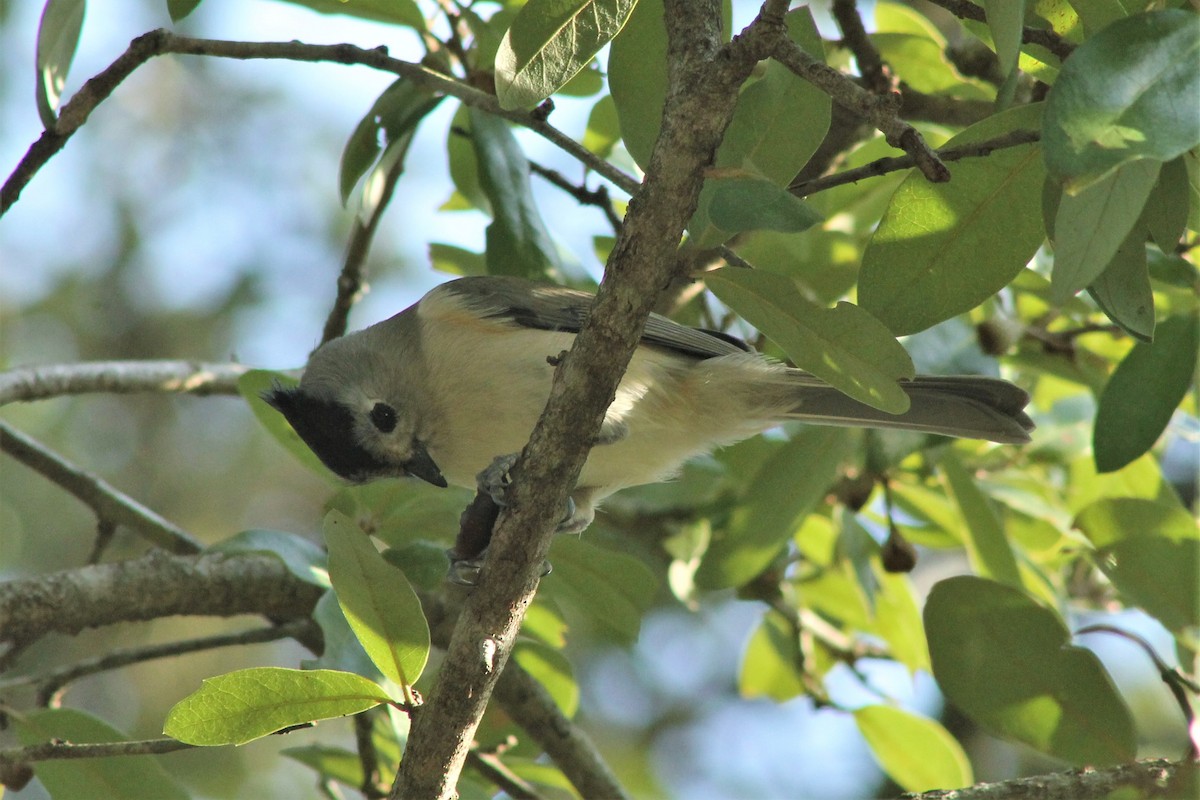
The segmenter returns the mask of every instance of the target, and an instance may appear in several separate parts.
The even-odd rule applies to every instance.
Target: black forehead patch
[[[388,465],[357,443],[354,433],[354,417],[350,409],[337,402],[315,398],[299,389],[276,387],[262,394],[264,401],[281,412],[299,436],[329,469],[346,480],[358,481],[395,473]]]

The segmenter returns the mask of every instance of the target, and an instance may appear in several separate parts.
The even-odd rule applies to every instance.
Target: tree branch
[[[195,746],[173,739],[161,738],[157,739],[102,743],[76,744],[67,742],[53,741],[25,747],[0,750],[0,768],[49,760],[93,758],[162,754],[191,748]]]
[[[879,159],[853,169],[789,185],[789,191],[798,196],[807,196],[839,186],[913,167],[916,161],[911,155]],[[984,157],[997,150],[1033,143],[1040,140],[1040,132],[1033,130],[1016,130],[985,141],[937,151],[938,158],[947,163],[974,157]]]
[[[184,554],[200,552],[202,545],[185,531],[101,479],[72,464],[31,438],[0,421],[0,450],[28,466],[73,495],[92,509],[102,523],[126,525],[157,546],[174,553]]]
[[[1154,798],[1181,798],[1192,796],[1193,783],[1189,786],[1188,779],[1195,780],[1196,765],[1188,762],[1173,763],[1160,759],[1100,769],[1088,768],[993,783],[982,783],[956,790],[941,790],[903,795],[903,800],[1031,800],[1100,800],[1123,795],[1122,790],[1136,790],[1130,795],[1147,800]]]
[[[427,92],[454,96],[465,104],[495,114],[534,131],[624,190],[632,193],[638,185],[637,180],[596,156],[538,116],[527,111],[502,109],[494,96],[422,66],[390,57],[384,46],[369,50],[347,44],[317,45],[295,42],[241,42],[183,37],[159,28],[134,39],[127,50],[109,66],[87,81],[62,109],[55,130],[47,130],[30,148],[0,190],[0,217],[15,203],[23,189],[42,166],[54,156],[86,121],[94,109],[142,64],[156,56],[170,53],[241,59],[279,59],[307,62],[331,62],[349,65],[362,65],[401,76]]]
[[[88,362],[16,368],[0,373],[0,406],[15,401],[29,401],[87,393],[129,393],[152,392],[183,393],[199,395],[237,393],[237,381],[249,369],[241,365],[168,360]]]

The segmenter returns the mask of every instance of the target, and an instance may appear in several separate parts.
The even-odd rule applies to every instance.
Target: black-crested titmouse
[[[328,468],[352,482],[411,475],[438,486],[476,487],[476,477],[497,457],[518,452],[525,445],[549,395],[556,356],[570,348],[591,307],[591,294],[510,277],[468,277],[442,284],[402,313],[360,331],[328,342],[313,352],[298,388],[276,388],[265,395]],[[732,336],[682,326],[660,315],[652,315],[609,409],[597,445],[591,451],[572,495],[574,512],[561,528],[579,532],[592,522],[597,502],[623,488],[670,478],[688,458],[749,437],[788,420],[824,424],[894,428],[1009,443],[1027,443],[1033,424],[1023,410],[1029,398],[1025,391],[1001,379],[976,376],[919,377],[901,384],[912,400],[909,411],[895,416],[858,402],[810,374],[766,359]]]

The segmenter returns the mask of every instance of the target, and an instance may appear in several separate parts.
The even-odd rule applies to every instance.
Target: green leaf
[[[173,23],[177,23],[192,13],[195,9],[200,4],[201,0],[167,0],[167,5],[169,14]]]
[[[339,173],[339,190],[343,206],[361,177],[380,160],[380,153],[397,146],[405,150],[417,126],[437,105],[441,99],[430,95],[402,77],[394,82],[377,98],[368,112],[355,128],[343,150]]]
[[[276,386],[291,387],[298,385],[298,380],[282,373],[265,370],[249,370],[238,378],[238,392],[246,401],[255,417],[271,436],[302,463],[331,483],[337,483],[336,478],[320,461],[289,424],[285,417],[264,401],[261,395]]]
[[[744,653],[738,675],[738,689],[741,696],[748,699],[766,697],[781,703],[805,693],[805,687],[799,669],[801,658],[798,640],[785,619],[777,612],[768,610],[753,633]]]
[[[632,556],[597,546],[580,537],[572,536],[558,536],[553,543],[549,556],[554,571],[541,584],[540,590],[584,622],[619,641],[631,642],[636,640],[642,619],[652,603],[658,588],[658,581],[649,568]]]
[[[1018,590],[975,576],[959,576],[936,583],[928,598],[924,614],[934,675],[947,698],[984,728],[1000,736],[1028,744],[1041,752],[1081,765],[1102,766],[1129,762],[1137,755],[1132,716],[1095,654],[1070,643],[1070,634],[1059,615],[1040,606]]]
[[[769,180],[753,177],[714,179],[711,184],[713,190],[708,207],[711,223],[725,233],[717,239],[724,241],[737,233],[752,230],[769,230],[794,233],[803,231],[823,221],[821,215],[802,200]]]
[[[1200,72],[1195,66],[1200,50],[1200,26],[1192,10],[1170,9],[1135,15],[1114,22],[1080,45],[1066,62],[1047,99],[1043,135],[1047,168],[1072,191],[1080,190],[1122,164],[1139,159],[1171,160],[1200,143],[1200,105],[1194,101],[1200,94]]]
[[[49,796],[56,798],[86,798],[90,800],[144,800],[148,786],[153,786],[155,800],[186,800],[189,796],[187,790],[154,758],[111,757],[82,759],[41,761],[36,766],[36,774]],[[129,737],[103,720],[79,710],[64,708],[34,710],[8,716],[8,723],[13,726],[22,746],[31,746],[58,740],[79,744],[92,743],[111,743],[128,741]]]
[[[621,137],[619,121],[615,104],[611,95],[606,95],[595,103],[589,115],[586,129],[582,142],[583,146],[591,152],[601,158],[608,158]]]
[[[1145,234],[1139,225],[1135,225],[1103,272],[1088,288],[1089,293],[1106,316],[1136,338],[1145,341],[1153,340],[1155,325],[1154,299],[1151,285],[1144,241]]]
[[[1123,164],[1110,174],[1074,195],[1064,192],[1059,203],[1053,228],[1055,256],[1051,279],[1051,302],[1061,305],[1100,276],[1130,232],[1134,230],[1158,177],[1161,162],[1144,159]]]
[[[487,275],[486,255],[448,244],[431,242],[428,248],[430,262],[434,269],[457,276],[482,275]]]
[[[480,186],[489,199],[494,218],[486,231],[488,271],[492,274],[515,275],[532,279],[562,279],[562,271],[556,248],[547,231],[532,194],[528,161],[504,119],[470,108],[472,139],[478,161]]]
[[[348,786],[357,788],[363,785],[363,777],[362,760],[358,754],[345,749],[316,744],[283,749],[279,753],[315,770],[324,779],[338,781]]]
[[[1152,239],[1164,253],[1174,253],[1187,227],[1190,197],[1188,173],[1184,157],[1165,162],[1160,172],[1159,179],[1147,201],[1142,218],[1150,232]]]
[[[319,13],[328,14],[338,14],[387,23],[397,24],[413,28],[418,31],[425,31],[427,27],[423,16],[415,0],[282,0],[290,3],[308,8]]]
[[[314,543],[296,534],[272,530],[250,529],[207,548],[208,552],[238,553],[243,552],[265,553],[277,557],[290,573],[302,581],[324,588],[330,588],[325,552]]]
[[[662,0],[639,0],[622,31],[613,41],[608,61],[609,85],[619,118],[621,135],[628,151],[638,165],[644,170],[648,168],[651,152],[658,137],[667,88],[667,41]]]
[[[530,0],[521,9],[503,39],[495,59],[496,93],[502,108],[511,109],[535,105],[555,92],[589,63],[599,50],[620,31],[636,4],[636,0]]]
[[[815,305],[804,298],[789,278],[758,270],[724,268],[705,274],[706,284],[722,301],[778,344],[800,369],[806,369],[855,399],[891,413],[902,413],[909,408],[909,397],[897,382],[914,374],[912,362],[903,348],[877,320],[857,306],[843,302],[830,309]]]
[[[480,209],[491,216],[491,202],[480,184],[479,165],[472,139],[470,107],[463,105],[456,111],[449,129],[446,146],[449,165],[449,172],[457,194],[442,207],[446,210],[463,210],[469,208]]]
[[[953,451],[949,450],[944,453],[939,463],[944,485],[954,500],[966,525],[966,546],[973,568],[981,575],[1018,588],[1022,585],[1018,566],[1013,552],[1004,532],[1002,520],[986,495],[981,491]]]
[[[324,648],[319,658],[302,660],[301,665],[305,670],[324,669],[351,672],[376,682],[383,676],[366,653],[346,619],[334,592],[330,590],[323,594],[313,610],[312,619],[320,627],[324,644]]]
[[[46,130],[53,130],[57,122],[56,112],[59,106],[68,73],[78,45],[86,8],[86,0],[48,0],[43,10],[38,31],[36,58],[37,82],[36,93],[37,109]]]
[[[287,728],[319,720],[355,714],[391,700],[380,686],[355,674],[325,670],[299,670],[274,667],[262,667],[241,670],[204,680],[202,687],[176,704],[168,713],[163,733],[186,743],[202,746],[242,744]]]
[[[1159,324],[1153,342],[1138,342],[1115,369],[1099,398],[1092,445],[1098,472],[1110,472],[1120,469],[1150,449],[1159,438],[1176,409],[1191,386],[1196,368],[1196,354],[1200,344],[1200,322],[1195,313],[1172,316]]]
[[[1001,74],[1008,76],[1016,67],[1021,46],[1023,32],[1025,4],[1024,0],[984,0],[987,21],[991,31]]]
[[[762,463],[724,531],[714,536],[696,575],[696,583],[706,589],[741,586],[757,576],[784,548],[802,519],[821,503],[844,461],[854,449],[857,439],[853,432],[840,428],[815,426],[800,431]]]
[[[1045,238],[1039,207],[1031,198],[1038,198],[1045,175],[1037,143],[997,150],[986,158],[969,158],[948,164],[953,179],[947,183],[931,183],[916,171],[911,172],[896,191],[879,226],[863,254],[858,302],[898,335],[914,333],[972,309],[1002,289],[1023,270]],[[1008,110],[973,126],[947,142],[947,146],[958,146],[990,139],[1011,131],[1037,127],[1040,104]]]
[[[1074,523],[1097,548],[1096,562],[1128,603],[1141,607],[1172,631],[1180,632],[1200,626],[1200,583],[1195,578],[1200,572],[1200,528],[1190,514],[1181,505],[1137,498],[1121,497],[1098,500],[1080,511]]]
[[[519,665],[545,688],[564,715],[569,718],[573,717],[578,708],[579,698],[579,688],[576,682],[570,662],[562,652],[539,642],[528,640],[519,640],[513,651],[513,659]]]
[[[974,782],[971,767],[966,754],[951,734],[938,722],[890,706],[872,705],[855,710],[853,714],[859,729],[881,767],[906,792],[918,793],[938,789],[949,790],[969,786]]]
[[[329,554],[329,573],[343,613],[368,655],[384,675],[408,691],[424,669],[430,650],[430,633],[420,602],[402,571],[388,564],[372,543],[368,535],[342,513],[332,510],[325,517],[324,532]]]

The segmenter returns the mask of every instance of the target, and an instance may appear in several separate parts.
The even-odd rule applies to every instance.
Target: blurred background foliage
[[[0,333],[5,367],[98,359],[185,358],[285,369],[298,367],[318,339],[354,214],[338,203],[337,167],[346,138],[391,78],[359,67],[167,57],[140,68],[32,182],[0,225]],[[852,716],[805,699],[747,698],[742,658],[765,609],[749,590],[695,591],[688,570],[713,533],[704,517],[677,517],[682,505],[730,513],[729,502],[782,440],[757,439],[692,465],[679,485],[634,490],[614,500],[586,539],[592,545],[636,554],[660,581],[631,589],[633,624],[579,613],[570,578],[592,557],[556,544],[556,574],[543,586],[551,618],[562,612],[572,625],[565,648],[580,685],[580,719],[635,795],[698,798],[858,798],[897,791],[875,764]],[[210,544],[255,527],[291,531],[317,542],[331,484],[286,455],[238,398],[93,395],[5,407],[4,418]],[[454,108],[447,102],[419,129],[401,185],[370,254],[371,292],[352,314],[352,328],[395,314],[444,277],[428,270],[427,241],[481,251],[488,217],[477,211],[437,212],[454,193],[445,156]],[[1001,456],[992,460],[993,497],[1006,497],[1022,513],[1006,516],[1007,531],[1033,554],[1063,546],[1015,471],[1033,465],[1030,482],[1055,476],[1076,487],[1155,484],[1161,451],[1108,478],[1095,477],[1087,451],[1095,399],[1054,376],[1053,353],[1024,342],[1009,361],[1044,373],[1038,387],[1041,432],[1027,462],[1005,474]],[[295,665],[310,654],[291,643],[206,652],[97,675],[71,688],[66,703],[99,715],[135,738],[159,735],[165,710],[211,675],[255,664]],[[0,575],[7,579],[75,567],[87,560],[96,530],[92,513],[43,479],[7,458],[0,459]],[[932,678],[891,660],[869,658],[829,669],[826,689],[847,709],[885,697],[942,721],[967,749],[978,781],[1051,770],[1062,763],[989,735],[942,701]],[[160,758],[199,797],[317,797],[312,774],[278,757],[278,750],[319,741],[353,746],[349,723],[335,721],[235,750],[191,751]],[[286,3],[208,0],[176,30],[209,38],[386,44],[397,57],[419,60],[419,41],[411,31],[307,11]],[[791,254],[827,265],[811,282],[817,298],[829,303],[850,289],[862,247],[900,177],[891,175],[856,190],[835,189],[814,202],[831,221]],[[38,4],[0,2],[0,164],[14,165],[41,129],[32,97]],[[1140,755],[1176,755],[1187,743],[1179,712],[1144,654],[1123,640],[1086,635],[1079,641],[1099,654],[1135,715]],[[171,24],[162,0],[115,0],[88,18],[68,89],[106,65],[140,32]],[[535,179],[534,189],[558,242],[595,277],[609,231],[603,217]],[[68,663],[120,646],[179,638],[177,619],[45,639],[22,657],[21,666]],[[959,319],[907,341],[920,367],[997,368],[970,340],[973,327]],[[1110,621],[1128,625],[1170,655],[1172,636],[1143,612],[1122,609],[1083,565],[1079,582],[1102,598],[1071,622]],[[904,529],[923,547],[913,593],[921,599],[935,581],[967,569],[961,552],[915,524]],[[1162,467],[1190,509],[1195,503],[1195,418],[1180,413]],[[1099,383],[1131,343],[1102,333],[1081,339]],[[572,176],[579,167],[538,138],[516,132],[529,157]],[[821,516],[796,534],[810,545],[854,524],[850,511]],[[580,138],[593,101],[562,98],[553,121]],[[252,620],[188,619],[187,635],[248,627]],[[120,530],[108,559],[141,553],[142,543]],[[910,506],[930,487],[920,466],[909,474]],[[849,166],[886,154],[877,139],[850,155]],[[987,465],[989,454],[968,444],[956,450],[973,465]],[[505,732],[502,720],[491,720],[480,740]],[[743,255],[777,246],[764,234]],[[937,144],[949,130],[930,124],[926,134]],[[361,493],[340,502],[370,506],[372,495]],[[734,19],[748,18],[754,7],[737,1]],[[36,783],[11,797],[43,797]],[[822,30],[832,31],[825,8],[815,9]],[[886,54],[904,63],[903,41]],[[878,502],[864,513],[881,524]],[[637,521],[642,537],[621,532]],[[849,448],[867,452],[859,433]],[[1048,572],[1070,560],[1041,562]]]

